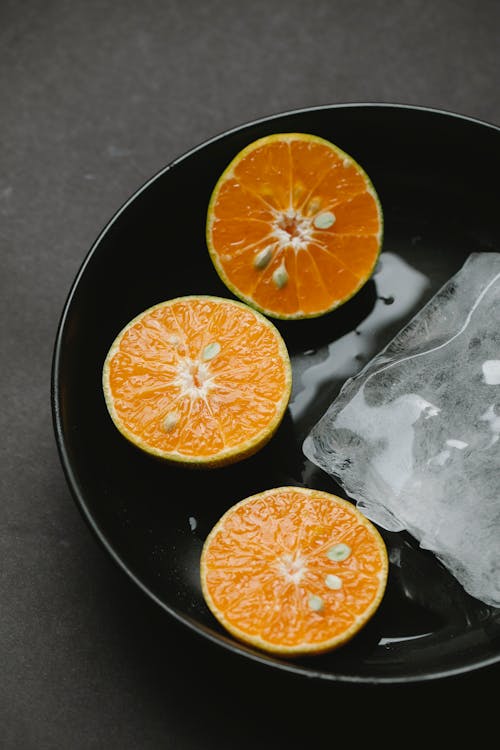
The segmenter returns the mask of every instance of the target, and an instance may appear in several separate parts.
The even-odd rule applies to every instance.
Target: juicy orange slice
[[[217,181],[208,206],[206,233],[208,249],[215,268],[225,285],[239,298],[269,316],[282,319],[296,319],[320,316],[344,303],[360,290],[372,274],[381,249],[383,229],[383,216],[380,201],[370,178],[354,159],[331,142],[316,136],[300,133],[279,133],[256,140],[237,154]]]
[[[385,543],[375,526],[351,503],[329,493],[311,489],[290,486],[271,489],[242,500],[227,511],[215,525],[204,543],[200,564],[202,591],[208,607],[224,628],[240,640],[263,650],[288,656],[319,653],[335,649],[353,638],[375,613],[384,597],[388,574],[388,561]]]
[[[195,467],[214,467],[235,462],[253,454],[270,440],[282,420],[290,398],[292,375],[288,350],[278,330],[266,317],[240,302],[211,296],[192,295],[169,300],[147,309],[126,325],[113,342],[103,366],[103,390],[109,413],[119,431],[139,448],[164,459]]]

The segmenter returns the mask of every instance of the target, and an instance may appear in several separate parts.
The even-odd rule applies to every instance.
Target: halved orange
[[[274,324],[258,312],[241,302],[212,296],[192,295],[161,302],[139,314],[123,328],[110,347],[103,368],[103,390],[109,413],[119,431],[139,448],[164,459],[193,467],[214,467],[235,462],[253,454],[269,441],[282,421],[290,398],[292,377],[290,359],[285,343]]]
[[[300,319],[320,316],[343,304],[359,291],[372,275],[381,249],[383,230],[383,215],[380,200],[370,179],[363,168],[349,155],[328,140],[305,133],[278,133],[261,138],[249,144],[234,157],[217,181],[208,206],[206,230],[207,245],[213,263],[221,279],[234,295],[269,316],[282,319]]]
[[[337,648],[353,638],[376,612],[383,598],[388,576],[388,561],[385,543],[377,529],[352,503],[326,492],[300,487],[287,486],[271,489],[244,499],[229,509],[214,526],[204,543],[200,564],[202,591],[208,607],[223,627],[239,640],[262,650],[287,656],[320,653]]]

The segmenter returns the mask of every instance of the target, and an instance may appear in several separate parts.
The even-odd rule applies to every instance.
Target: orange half
[[[160,458],[193,467],[213,467],[233,463],[253,454],[266,444],[276,431],[285,413],[291,393],[292,373],[288,350],[278,330],[266,317],[243,303],[217,297],[192,295],[165,301],[145,310],[125,326],[111,346],[103,366],[103,391],[109,413],[118,430],[137,447]]]
[[[372,275],[381,249],[383,230],[383,214],[379,198],[367,173],[353,158],[328,140],[305,133],[279,133],[256,140],[237,154],[217,181],[209,202],[206,227],[207,246],[214,266],[223,282],[236,296],[268,316],[283,319],[296,319],[316,317],[331,311],[354,296]]]
[[[388,574],[388,561],[385,543],[375,526],[351,503],[329,493],[300,487],[280,487],[246,498],[229,509],[212,529],[203,546],[200,569],[203,595],[210,610],[224,628],[240,640],[262,650],[287,656],[320,653],[337,648],[352,639],[377,611],[385,591]]]

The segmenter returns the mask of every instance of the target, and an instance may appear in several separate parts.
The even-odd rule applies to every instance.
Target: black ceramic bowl
[[[379,350],[462,264],[470,252],[500,250],[497,179],[500,172],[500,129],[486,123],[442,111],[400,105],[352,104],[320,107],[285,113],[241,126],[212,139],[162,169],[115,214],[88,253],[69,292],[56,337],[53,362],[52,402],[55,433],[62,463],[71,491],[86,521],[115,561],[164,610],[213,644],[279,669],[324,680],[375,683],[423,681],[477,669],[500,661],[500,612],[468,596],[432,555],[421,550],[407,534],[384,533],[391,560],[387,593],[375,617],[351,643],[327,655],[288,661],[242,646],[219,627],[203,601],[199,581],[199,556],[205,536],[227,508],[244,497],[275,485],[301,484],[343,494],[334,482],[304,459],[301,441],[337,393],[343,381]],[[109,418],[102,393],[101,372],[106,352],[119,330],[138,313],[160,301],[186,294],[213,294],[232,297],[214,272],[205,243],[205,219],[210,194],[221,172],[240,149],[261,136],[282,131],[300,131],[328,138],[354,157],[367,171],[379,194],[384,211],[385,233],[381,262],[371,281],[346,305],[321,319],[277,323],[291,353],[294,383],[290,408],[278,433],[258,455],[228,468],[195,472],[172,467],[138,451],[121,436]]]

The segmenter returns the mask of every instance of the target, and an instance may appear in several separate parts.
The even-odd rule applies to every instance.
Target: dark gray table
[[[350,709],[358,711],[353,737],[368,729],[373,737],[402,737],[394,731],[395,716],[403,715],[407,734],[425,732],[429,720],[452,698],[443,720],[448,728],[462,717],[471,722],[488,715],[490,688],[500,677],[499,669],[421,687],[364,689],[314,684],[238,661],[172,622],[119,572],[94,540],[71,499],[58,459],[52,430],[49,389],[52,349],[60,313],[73,278],[94,239],[112,214],[144,181],[177,156],[226,129],[276,112],[322,104],[376,101],[428,105],[500,124],[499,67],[500,4],[493,0],[387,1],[319,0],[315,2],[255,0],[247,4],[217,0],[121,0],[26,0],[2,0],[0,7],[0,319],[1,323],[0,686],[0,749],[5,750],[133,750],[314,746],[324,730],[335,744]]]

